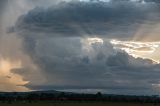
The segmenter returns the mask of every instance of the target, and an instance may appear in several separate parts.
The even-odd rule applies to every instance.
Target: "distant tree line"
[[[100,92],[99,92],[95,94],[81,94],[75,93],[59,92],[54,93],[38,92],[19,93],[14,92],[16,93],[0,93],[0,102],[12,103],[13,102],[19,101],[33,103],[31,102],[44,101],[76,101],[82,102],[85,101],[93,101],[110,102],[129,102],[146,103],[160,103],[160,97],[155,95],[153,96],[138,96],[120,95],[115,95],[103,94]]]

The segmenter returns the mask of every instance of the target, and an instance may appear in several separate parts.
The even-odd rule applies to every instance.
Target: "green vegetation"
[[[157,104],[157,106],[160,104],[148,103],[130,103],[116,102],[117,103],[113,102],[92,102],[94,101],[90,102],[74,102],[76,101],[72,102],[60,102],[44,101],[40,102],[40,101],[38,102],[34,102],[30,103],[26,102],[27,103],[23,102],[18,102],[6,103],[2,103],[1,101],[0,106],[156,106]]]

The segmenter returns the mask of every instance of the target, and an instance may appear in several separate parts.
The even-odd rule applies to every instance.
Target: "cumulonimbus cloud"
[[[59,89],[104,89],[106,90],[111,89],[117,91],[121,91],[132,90],[132,94],[133,93],[138,90],[146,90],[148,94],[154,94],[154,89],[153,91],[154,85],[159,85],[159,81],[160,65],[158,64],[154,64],[150,59],[135,58],[121,51],[114,50],[112,45],[108,39],[128,39],[132,38],[137,31],[144,23],[148,22],[152,25],[156,23],[159,18],[159,13],[158,4],[154,4],[150,3],[145,4],[136,2],[125,1],[121,2],[82,2],[78,1],[74,2],[64,2],[57,5],[46,8],[42,7],[38,7],[19,17],[15,26],[11,31],[18,34],[18,37],[22,38],[23,44],[23,48],[25,53],[29,55],[38,68],[42,76],[43,82],[37,80],[38,78],[33,70],[29,70],[25,68],[23,68],[13,71],[23,76],[25,80],[30,82],[25,86],[31,89],[50,89],[54,88]],[[93,38],[94,37],[101,37],[99,38]]]

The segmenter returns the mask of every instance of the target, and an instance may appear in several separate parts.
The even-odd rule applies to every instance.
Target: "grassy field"
[[[16,102],[14,103],[0,103],[0,106],[155,106],[155,104],[151,103],[142,103],[144,104],[138,103],[119,103],[103,102],[42,102],[28,103]],[[158,103],[157,106],[160,106]]]

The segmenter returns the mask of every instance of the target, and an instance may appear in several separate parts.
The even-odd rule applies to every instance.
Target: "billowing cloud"
[[[145,24],[152,26],[156,23],[160,16],[158,6],[160,5],[150,3],[144,4],[126,1],[112,2],[81,2],[77,1],[77,2],[62,3],[57,6],[53,6],[46,9],[47,8],[36,8],[31,11],[27,14],[20,17],[16,25],[15,30],[19,32],[20,33],[26,33],[30,32],[31,37],[35,32],[40,34],[37,35],[54,36],[66,36],[64,37],[73,36],[91,36],[93,37],[98,36],[110,38],[132,39],[135,35],[141,26]]]
[[[154,57],[159,49],[160,43],[160,42],[141,42],[127,41],[123,41],[111,40],[110,42],[113,44],[115,49],[119,49],[123,50],[129,54],[135,57],[147,58],[152,60],[158,63],[159,63],[159,58],[155,57]]]
[[[16,24],[14,20],[13,23],[6,26],[11,26],[7,34],[2,41],[8,49],[4,49],[4,45],[0,48],[2,57],[7,57],[14,61],[19,59],[21,63],[21,67],[11,68],[8,75],[13,74],[20,76],[21,81],[28,82],[20,85],[26,89],[33,90],[57,89],[70,90],[68,89],[88,91],[101,90],[108,93],[139,94],[154,94],[159,92],[159,86],[160,80],[159,76],[160,70],[160,65],[155,63],[148,58],[144,60],[142,57],[136,58],[122,50],[114,49],[115,47],[124,48],[139,52],[149,52],[159,48],[154,45],[158,45],[155,40],[159,40],[158,33],[160,16],[159,9],[159,4],[155,2],[154,3],[146,0],[109,0],[93,0],[89,1],[85,0],[79,0],[73,1],[65,0],[65,2],[61,2],[50,0],[43,1],[43,0],[36,1],[36,0],[22,0],[16,2],[21,4],[15,9],[18,10],[23,7],[22,11],[17,11],[16,20]],[[142,41],[150,36],[154,32],[155,35],[151,36],[155,39],[150,39],[152,42],[146,43]],[[109,41],[117,38],[118,44]],[[5,75],[5,79],[10,79],[10,76]],[[131,42],[130,40],[135,40],[135,42]],[[12,52],[16,50],[20,52]],[[18,84],[12,83],[14,86]],[[11,43],[6,43],[7,41]],[[120,40],[127,40],[123,41]]]
[[[32,49],[30,48],[33,52],[30,54],[33,60],[41,70],[39,70],[43,76],[41,80],[35,80],[35,76],[34,72],[23,69],[13,71],[23,76],[25,80],[30,81],[26,86],[31,89],[59,89],[63,90],[72,89],[81,89],[85,92],[86,89],[94,90],[94,89],[103,91],[108,92],[109,89],[113,91],[109,93],[113,93],[116,91],[120,91],[124,92],[124,90],[129,90],[131,94],[135,94],[136,91],[139,92],[143,90],[148,94],[153,94],[154,91],[158,92],[156,85],[159,84],[159,76],[160,70],[159,72],[160,65],[154,64],[151,60],[147,60],[139,58],[135,59],[135,58],[121,51],[117,51],[113,49],[112,45],[107,41],[99,42],[95,41],[93,44],[93,39],[67,38],[54,38],[50,39],[41,39],[37,41],[36,46],[32,46]],[[42,80],[44,79],[46,80],[43,83]]]
[[[39,7],[32,10],[27,13],[19,18],[14,29],[15,32],[19,34],[23,41],[23,47],[25,48],[25,52],[29,54],[35,64],[39,67],[39,71],[43,76],[44,81],[42,82],[35,79],[35,75],[33,71],[24,71],[27,69],[14,70],[15,73],[18,73],[23,76],[25,80],[30,81],[26,86],[31,89],[102,89],[106,91],[109,90],[118,91],[130,90],[130,93],[137,91],[145,90],[148,94],[154,93],[156,84],[159,84],[159,80],[158,76],[159,72],[159,65],[155,64],[150,60],[138,58],[137,59],[121,51],[113,49],[113,45],[110,43],[110,39],[116,38],[117,39],[129,39],[133,38],[137,32],[137,30],[147,23],[147,25],[154,25],[159,17],[158,9],[157,4],[150,3],[146,4],[135,2],[124,1],[116,2],[81,2],[77,1],[75,2],[65,2],[58,5],[47,8],[43,8]],[[153,49],[151,47],[144,44],[141,44],[142,47],[134,50],[140,51]],[[135,44],[129,43],[134,48]],[[152,18],[152,14],[154,17]]]

